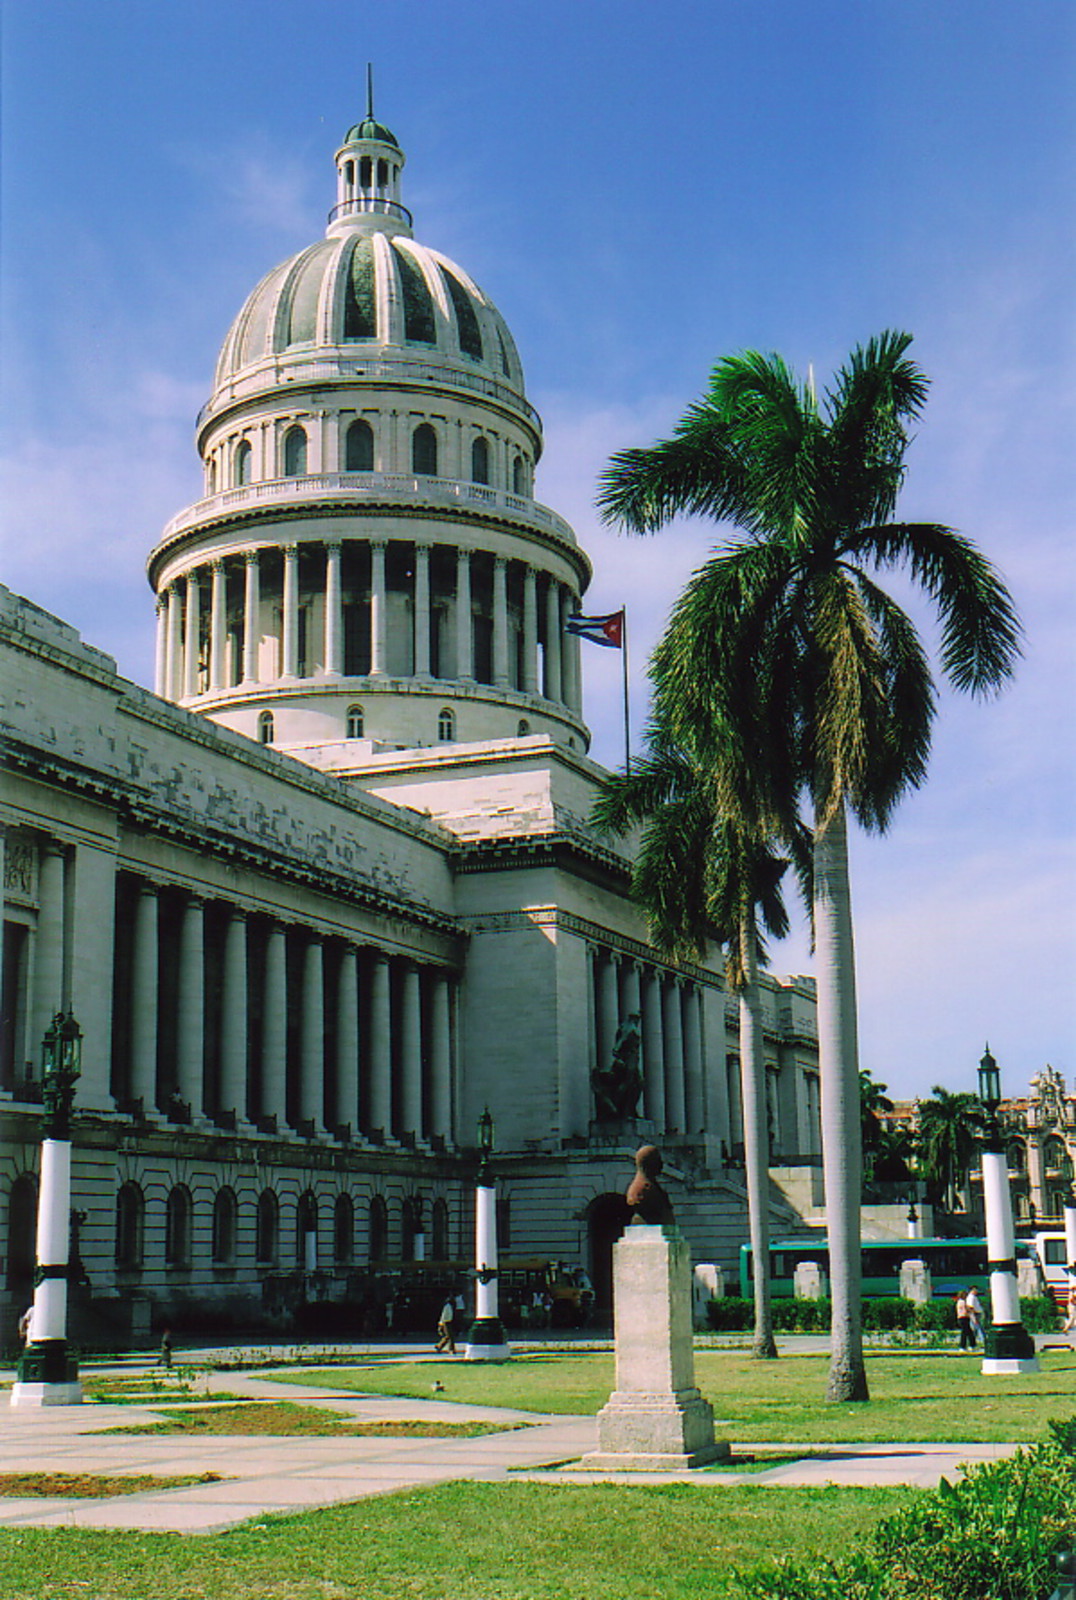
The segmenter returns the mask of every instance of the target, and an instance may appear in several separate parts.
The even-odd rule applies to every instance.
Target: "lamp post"
[[[999,1068],[987,1045],[979,1067],[979,1096],[986,1113],[982,1149],[982,1168],[992,1323],[984,1332],[983,1374],[1014,1374],[1039,1371],[1034,1342],[1021,1323],[1015,1256],[1015,1239],[1008,1168],[998,1117],[1001,1094]]]
[[[494,1147],[494,1122],[487,1106],[478,1123],[479,1168],[476,1178],[476,1209],[475,1260],[476,1292],[475,1319],[470,1329],[463,1353],[466,1360],[507,1360],[510,1354],[498,1312],[497,1268],[498,1264],[495,1180],[492,1174],[491,1160]]]
[[[12,1407],[81,1404],[82,1394],[76,1359],[69,1351],[66,1338],[67,1291],[69,1274],[71,1159],[70,1119],[76,1080],[80,1077],[82,1033],[72,1013],[57,1013],[45,1034],[43,1044],[43,1136],[37,1222],[35,1291],[26,1345],[20,1360],[11,1397]]]

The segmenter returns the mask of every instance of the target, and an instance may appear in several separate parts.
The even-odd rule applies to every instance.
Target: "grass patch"
[[[222,1475],[213,1472],[176,1476],[73,1474],[53,1472],[49,1473],[16,1473],[0,1474],[0,1496],[15,1498],[59,1498],[104,1499],[139,1493],[160,1491],[200,1484],[223,1482]]]
[[[97,1379],[84,1383],[84,1399],[86,1403],[100,1404],[154,1406],[158,1405],[203,1404],[207,1401],[227,1401],[240,1403],[247,1397],[224,1391],[211,1391],[205,1383],[196,1391],[187,1383],[171,1383],[140,1379],[105,1380]]]
[[[479,1421],[449,1422],[408,1419],[366,1419],[316,1406],[306,1406],[288,1402],[247,1400],[234,1404],[214,1404],[195,1409],[169,1409],[164,1420],[98,1430],[96,1435],[171,1435],[236,1436],[357,1436],[412,1438],[470,1438],[514,1430],[514,1425],[492,1424]]]
[[[737,1351],[701,1350],[696,1353],[696,1383],[714,1407],[720,1433],[744,1443],[767,1441],[794,1444],[907,1442],[1031,1442],[1042,1437],[1050,1418],[1070,1411],[1076,1378],[1076,1353],[1063,1351],[1045,1353],[1040,1374],[984,1377],[977,1358],[889,1351],[873,1354],[866,1363],[872,1398],[868,1405],[831,1405],[823,1401],[829,1359],[824,1356],[787,1356],[774,1363],[758,1362]],[[611,1354],[523,1356],[505,1364],[408,1362],[280,1374],[277,1380],[350,1392],[429,1399],[434,1382],[443,1384],[443,1400],[558,1414],[593,1414],[606,1402],[614,1384],[614,1364]]]
[[[740,1600],[743,1591],[737,1570],[773,1571],[777,1558],[794,1548],[800,1556],[835,1556],[885,1516],[914,1501],[915,1491],[899,1489],[783,1489],[749,1486],[565,1486],[457,1483],[369,1499],[353,1505],[279,1518],[206,1538],[74,1530],[0,1530],[0,1591],[6,1600],[69,1600],[74,1592],[100,1600],[250,1600],[354,1600],[375,1594],[390,1600],[571,1600],[622,1600],[626,1592],[659,1593],[663,1600]]]

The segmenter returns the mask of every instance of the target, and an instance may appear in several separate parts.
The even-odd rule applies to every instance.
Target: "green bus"
[[[923,1261],[931,1272],[933,1297],[953,1297],[961,1289],[975,1283],[986,1289],[988,1252],[985,1238],[931,1239],[863,1241],[861,1248],[862,1293],[864,1297],[898,1296],[902,1262],[912,1259]],[[828,1284],[829,1274],[828,1242],[822,1230],[818,1236],[773,1241],[770,1245],[770,1290],[775,1297],[793,1297],[794,1275],[797,1263],[816,1262]],[[740,1296],[753,1298],[753,1258],[749,1243],[740,1247]],[[1035,1259],[1033,1244],[1020,1239],[1016,1244],[1016,1258]]]

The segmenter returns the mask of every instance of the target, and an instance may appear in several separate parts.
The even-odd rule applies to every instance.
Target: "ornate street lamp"
[[[1015,1238],[1008,1167],[998,1116],[1001,1099],[1000,1071],[988,1045],[979,1065],[979,1096],[986,1113],[982,1145],[982,1167],[992,1324],[984,1333],[983,1374],[1011,1374],[1039,1371],[1034,1342],[1021,1323],[1015,1254]]]
[[[498,1256],[495,1182],[492,1171],[495,1132],[493,1119],[487,1105],[478,1123],[479,1168],[476,1177],[476,1226],[475,1235],[476,1265],[475,1269],[476,1287],[475,1319],[470,1329],[463,1353],[467,1360],[506,1360],[511,1356],[498,1313]]]
[[[37,1222],[35,1291],[26,1345],[20,1360],[11,1398],[12,1406],[64,1405],[81,1403],[82,1393],[76,1358],[69,1351],[66,1338],[67,1292],[69,1279],[71,1158],[70,1122],[76,1081],[80,1077],[82,1033],[72,1012],[56,1014],[43,1039],[43,1136]]]

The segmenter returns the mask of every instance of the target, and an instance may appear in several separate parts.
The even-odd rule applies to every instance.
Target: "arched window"
[[[438,739],[442,742],[450,742],[454,739],[455,731],[455,723],[453,711],[445,707],[439,714],[438,721]]]
[[[484,437],[480,436],[473,440],[471,452],[471,478],[474,483],[485,485],[489,485],[489,447],[488,442]]]
[[[167,1266],[178,1268],[190,1267],[191,1261],[192,1203],[190,1192],[184,1185],[177,1185],[169,1193],[167,1202],[165,1240],[165,1262]]]
[[[1057,1137],[1052,1137],[1045,1140],[1044,1151],[1044,1158],[1047,1169],[1053,1172],[1063,1172],[1069,1159],[1064,1141]]]
[[[1010,1174],[1023,1174],[1026,1169],[1026,1162],[1023,1144],[1019,1141],[1014,1140],[1009,1143],[1006,1149],[1006,1159]]]
[[[518,495],[523,495],[525,491],[525,475],[522,457],[517,455],[514,459],[512,472],[513,486],[513,492]]]
[[[450,1255],[449,1238],[449,1212],[447,1203],[442,1197],[433,1202],[431,1213],[431,1251],[433,1260],[444,1261],[448,1260]]]
[[[115,1232],[115,1264],[119,1271],[130,1271],[140,1269],[143,1264],[144,1234],[144,1201],[141,1189],[137,1183],[128,1181],[121,1186],[117,1194]]]
[[[25,1293],[31,1290],[36,1266],[36,1234],[37,1182],[33,1173],[23,1173],[13,1181],[9,1192],[8,1217],[7,1286]]]
[[[414,430],[412,441],[412,470],[415,474],[436,476],[438,472],[438,447],[437,436],[432,426],[427,423],[422,423]]]
[[[336,1198],[334,1206],[334,1259],[338,1265],[347,1265],[353,1260],[354,1248],[354,1207],[350,1195],[341,1192]]]
[[[273,714],[267,710],[259,715],[257,727],[258,731],[258,742],[267,746],[273,742],[274,734],[274,723]]]
[[[386,1201],[380,1196],[374,1196],[370,1202],[369,1211],[368,1256],[370,1262],[377,1263],[387,1259],[388,1249],[388,1213]]]
[[[288,429],[284,442],[284,475],[290,477],[306,475],[307,471],[307,437],[304,429],[298,425]]]
[[[217,465],[216,458],[211,456],[208,460],[206,466],[206,478],[207,494],[212,495],[216,492],[217,484]]]
[[[358,739],[364,737],[364,711],[362,705],[352,705],[347,712],[347,739]]]
[[[530,725],[527,719],[520,719],[517,728],[517,736],[524,737],[530,735]]]
[[[401,1213],[401,1251],[403,1260],[410,1261],[415,1260],[415,1238],[417,1233],[421,1231],[421,1200],[416,1197],[407,1197],[403,1202]]]
[[[218,1192],[214,1201],[212,1233],[212,1258],[215,1265],[231,1265],[235,1262],[236,1247],[237,1199],[231,1187],[223,1187]]]
[[[374,443],[372,427],[364,420],[360,419],[351,423],[345,437],[345,470],[349,472],[372,471],[374,466]]]
[[[279,1206],[276,1195],[270,1190],[264,1190],[258,1198],[256,1225],[256,1260],[262,1264],[275,1264],[278,1258],[279,1240]]]
[[[248,440],[241,440],[236,449],[234,461],[234,481],[237,486],[245,486],[251,482],[252,448]]]
[[[309,1189],[299,1199],[296,1216],[296,1259],[298,1266],[310,1272],[316,1269],[317,1253],[318,1211],[316,1197]]]

